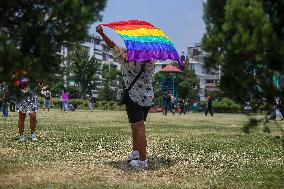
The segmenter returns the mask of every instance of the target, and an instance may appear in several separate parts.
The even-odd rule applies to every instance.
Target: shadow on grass
[[[149,157],[148,160],[148,168],[145,168],[145,170],[152,171],[158,170],[164,168],[168,168],[175,165],[177,161],[169,158],[161,157]],[[116,161],[112,161],[106,162],[106,164],[111,166],[114,168],[119,169],[123,171],[139,170],[140,169],[133,168],[128,164],[126,160],[118,160]]]

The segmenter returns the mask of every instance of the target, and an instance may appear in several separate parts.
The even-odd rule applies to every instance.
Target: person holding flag
[[[121,48],[119,47],[105,35],[103,29],[100,25],[95,29],[102,37],[105,42],[111,50],[113,57],[121,64],[122,68],[122,74],[125,87],[126,91],[124,96],[124,100],[129,121],[131,125],[132,133],[132,151],[128,157],[128,161],[131,166],[134,167],[144,168],[148,167],[146,148],[147,144],[146,136],[145,131],[145,123],[148,113],[150,107],[152,103],[154,96],[152,84],[152,78],[154,71],[155,65],[153,61],[148,61],[138,62],[140,61],[129,62],[126,52]]]

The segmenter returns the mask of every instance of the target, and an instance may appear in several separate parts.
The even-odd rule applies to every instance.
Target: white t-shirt
[[[145,68],[138,79],[132,87],[129,92],[129,95],[132,100],[141,106],[151,106],[154,96],[154,94],[152,84],[153,76],[155,68],[155,65],[153,61],[149,62],[150,63],[136,62],[128,62],[127,59],[126,54],[123,49],[117,46],[113,46],[115,47],[111,48],[111,52],[113,56],[122,67],[122,74],[124,83],[126,88],[130,87],[129,86],[135,78],[141,69],[141,65],[145,63]]]

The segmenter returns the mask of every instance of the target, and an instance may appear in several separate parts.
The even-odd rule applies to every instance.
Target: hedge
[[[122,106],[119,106],[116,101],[96,101],[98,102],[94,105],[94,109],[105,110],[122,110],[126,109]],[[82,109],[86,110],[88,109],[89,101],[84,99],[71,99],[70,98],[69,103],[75,104],[77,105],[77,109]],[[52,98],[51,102],[51,106],[54,108],[60,108],[61,101],[60,100],[56,98]],[[41,97],[39,97],[39,106],[42,107],[43,105],[43,98]]]
[[[239,104],[238,104],[231,99],[227,97],[225,97],[219,102],[213,101],[212,106],[213,106],[213,110],[214,112],[225,113],[241,113],[242,111],[242,106]],[[201,104],[202,109],[205,110],[206,102],[204,101],[202,101]]]

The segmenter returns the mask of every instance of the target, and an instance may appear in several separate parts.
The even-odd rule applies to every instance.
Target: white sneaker
[[[129,163],[133,160],[138,160],[139,158],[139,152],[137,151],[133,151],[128,155],[127,162]]]
[[[25,136],[24,135],[20,135],[18,141],[20,142],[24,142],[25,140]]]
[[[31,141],[34,142],[38,141],[35,131],[32,135],[31,133]]]
[[[148,165],[147,160],[143,161],[137,160],[132,160],[131,162],[130,160],[130,164],[132,167],[141,168],[148,168]]]

